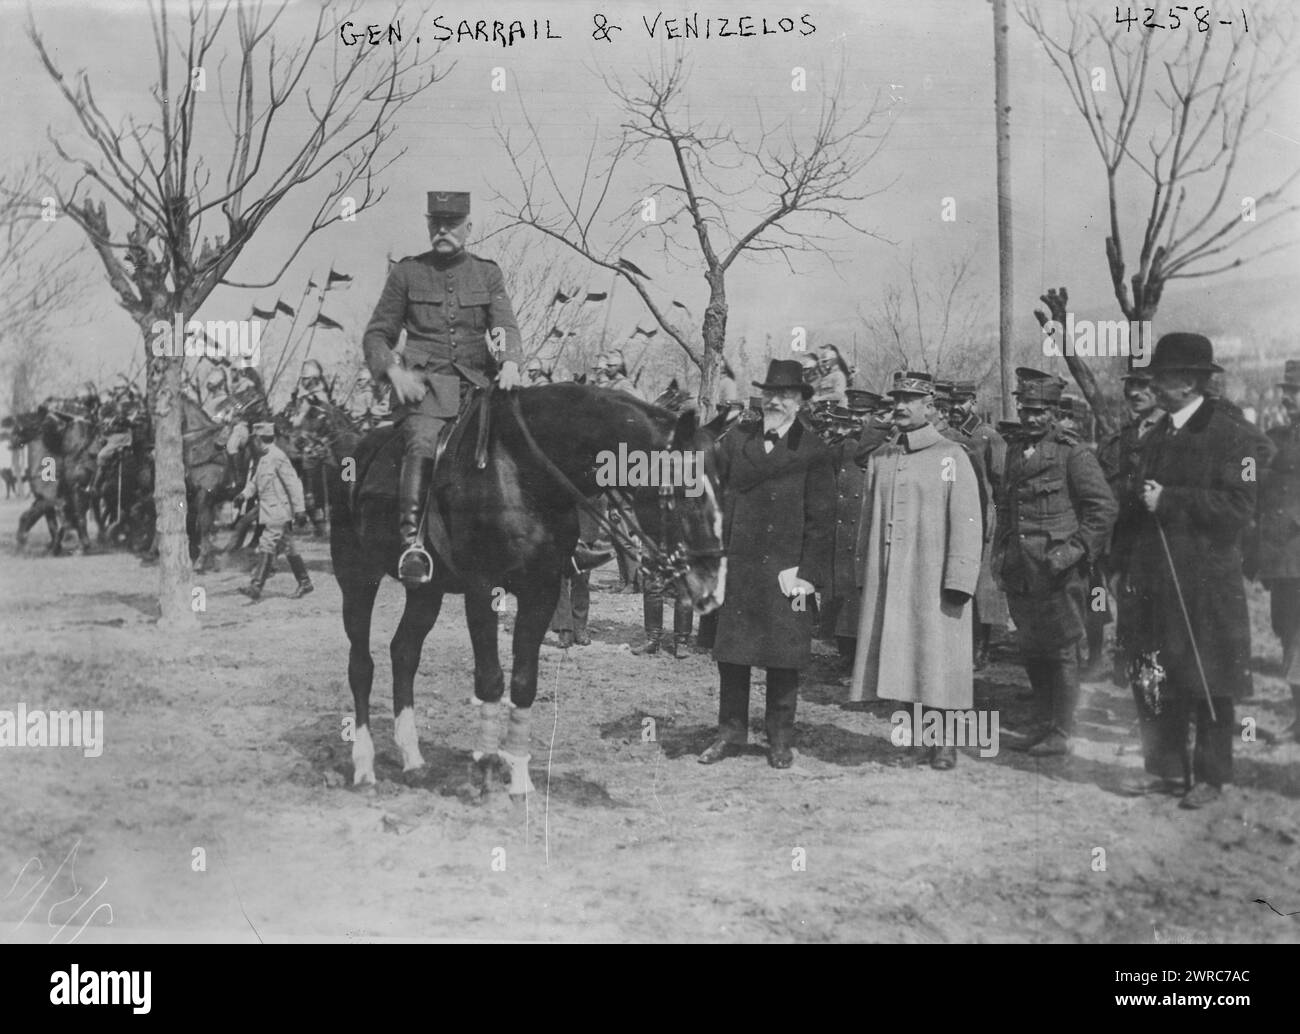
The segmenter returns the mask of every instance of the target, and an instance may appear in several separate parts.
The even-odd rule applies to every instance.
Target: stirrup
[[[417,585],[423,585],[431,581],[433,570],[433,558],[425,548],[419,543],[414,543],[406,547],[404,551],[400,554],[397,567],[399,579],[405,584],[410,583]],[[422,557],[425,573],[417,579],[403,578],[402,574],[407,558],[413,556]]]

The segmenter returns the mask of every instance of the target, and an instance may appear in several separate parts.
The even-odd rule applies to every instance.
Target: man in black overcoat
[[[1125,783],[1126,793],[1182,795],[1181,807],[1197,808],[1217,801],[1232,778],[1232,745],[1235,734],[1234,702],[1251,694],[1250,629],[1242,570],[1242,541],[1256,507],[1259,436],[1206,393],[1211,375],[1222,370],[1214,363],[1211,342],[1199,334],[1173,333],[1160,337],[1147,373],[1164,415],[1143,446],[1139,509],[1122,577],[1121,638],[1129,657],[1153,654],[1166,675],[1156,694],[1148,695],[1135,686],[1147,778]],[[1195,748],[1189,759],[1187,745],[1189,722],[1196,724]]]
[[[724,496],[724,543],[727,553],[726,599],[720,611],[713,655],[720,672],[719,730],[717,740],[700,755],[700,762],[708,765],[742,752],[748,736],[748,711],[751,667],[766,668],[766,719],[770,764],[775,768],[790,768],[799,672],[811,660],[812,592],[827,581],[835,507],[834,479],[829,451],[816,434],[797,418],[799,406],[812,392],[795,360],[773,360],[763,382],[753,382],[762,392],[762,422],[747,428],[735,428],[719,445],[718,461]]]

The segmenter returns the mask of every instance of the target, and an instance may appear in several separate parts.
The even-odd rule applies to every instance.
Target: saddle
[[[475,470],[486,468],[491,429],[490,402],[493,389],[490,385],[467,392],[456,418],[447,421],[440,432],[436,446],[429,491],[424,510],[425,537],[450,571],[457,573],[451,554],[450,538],[441,510],[447,487],[451,484],[456,462],[468,445],[466,438],[477,414],[474,456]],[[358,477],[352,488],[351,505],[367,499],[397,499],[404,444],[398,423],[390,428],[383,428],[387,433],[369,456],[360,456]]]

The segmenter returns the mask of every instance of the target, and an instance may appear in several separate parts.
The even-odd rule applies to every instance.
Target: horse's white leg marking
[[[362,726],[356,730],[352,751],[352,756],[354,767],[354,786],[367,785],[374,785],[376,781],[373,768],[374,756],[374,750],[372,738],[368,726]]]
[[[500,718],[501,704],[499,700],[495,702],[480,702],[479,733],[478,743],[472,755],[475,762],[487,755],[498,753],[501,736]]]
[[[498,754],[506,761],[511,773],[511,782],[509,793],[513,796],[525,795],[534,792],[535,788],[528,773],[528,763],[531,757],[529,743],[531,719],[531,708],[516,707],[510,713],[505,746]]]
[[[404,771],[409,772],[423,767],[425,762],[420,752],[413,708],[408,706],[398,714],[395,725],[395,740],[402,756]]]

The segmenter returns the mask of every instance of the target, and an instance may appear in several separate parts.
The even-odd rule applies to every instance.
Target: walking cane
[[[1153,514],[1166,559],[1173,579],[1174,586],[1205,695],[1212,722],[1217,723],[1217,717],[1192,626],[1163,526],[1160,520]]]

